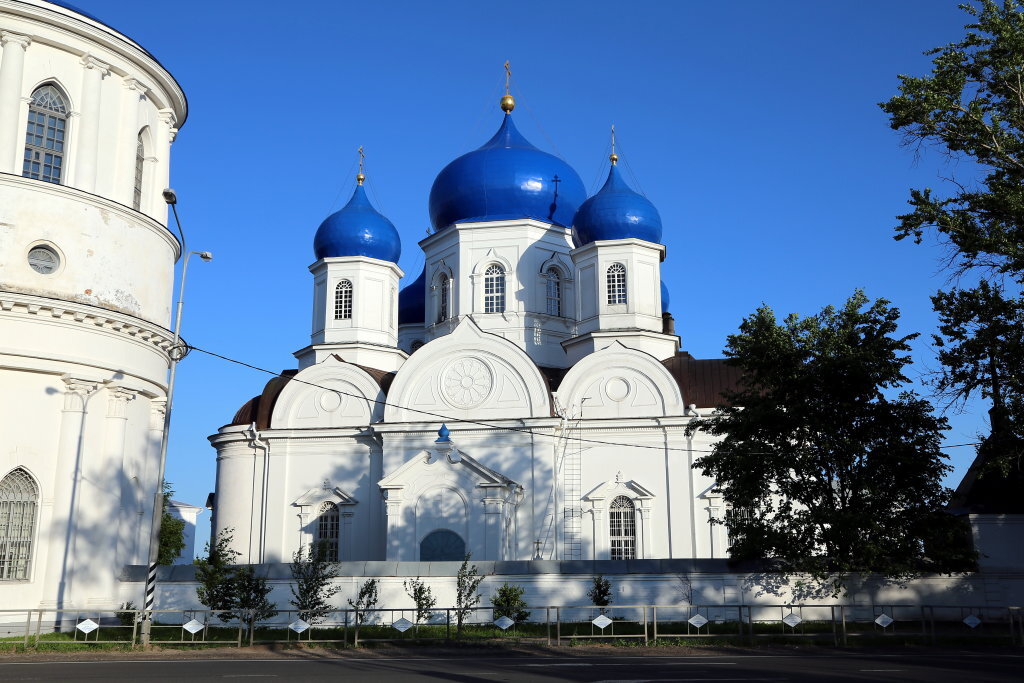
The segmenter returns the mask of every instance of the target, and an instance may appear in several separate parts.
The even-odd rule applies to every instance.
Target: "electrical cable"
[[[470,424],[487,428],[520,433],[557,440],[563,439],[598,445],[657,450],[662,452],[666,450],[690,453],[694,452],[711,453],[715,451],[706,449],[689,449],[638,444],[629,444],[605,441],[580,437],[560,436],[539,432],[527,427],[513,427],[473,420],[464,419],[378,400],[300,379],[294,376],[289,376],[186,343],[188,348],[213,357],[293,382],[299,383],[371,403],[397,408],[440,419],[446,424]],[[940,450],[959,447],[980,445],[980,442],[941,446]],[[751,452],[747,455],[775,455],[771,452]],[[583,421],[581,416],[576,422]]]

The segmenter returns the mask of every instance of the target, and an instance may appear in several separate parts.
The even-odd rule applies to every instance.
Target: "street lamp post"
[[[185,253],[176,306],[172,345],[169,350],[170,368],[158,468],[157,487],[154,495],[148,570],[145,588],[144,613],[141,632],[142,644],[149,645],[159,554],[159,542],[163,503],[163,486],[172,412],[177,363],[186,355],[180,345],[180,332],[184,293],[189,259],[192,254],[198,255],[203,262],[210,262],[213,257],[210,251],[188,251],[176,208],[177,198],[175,192],[169,188],[163,190],[163,197],[172,210],[181,240],[182,250]]]

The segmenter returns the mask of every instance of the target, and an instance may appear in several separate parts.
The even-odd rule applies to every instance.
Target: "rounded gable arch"
[[[377,382],[361,368],[331,356],[320,363],[303,369],[291,379],[281,392],[275,404],[270,423],[272,429],[351,427],[362,426],[381,421],[383,416],[385,396]]]
[[[442,418],[461,419],[499,419],[550,416],[550,392],[543,376],[531,358],[513,343],[497,335],[484,332],[469,318],[464,318],[452,333],[433,340],[421,347],[399,370],[390,388],[384,418],[386,422],[412,422],[435,421]]]
[[[616,342],[583,358],[568,371],[560,384],[557,394],[559,404],[569,417],[584,417],[588,418],[657,417],[684,414],[685,402],[678,384],[664,366],[648,353],[626,347]]]

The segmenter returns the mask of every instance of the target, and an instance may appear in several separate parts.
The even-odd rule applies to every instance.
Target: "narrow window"
[[[636,557],[636,541],[635,510],[633,502],[625,496],[618,496],[612,502],[609,515],[611,550],[611,560],[633,559]]]
[[[627,304],[626,268],[620,263],[614,263],[607,269],[607,300],[609,305]]]
[[[144,165],[145,159],[145,149],[142,137],[142,132],[140,131],[137,141],[134,182],[133,207],[136,210],[141,210]]]
[[[561,287],[560,274],[557,268],[552,267],[547,270],[546,277],[547,277],[546,286],[546,311],[548,315],[555,316],[561,316]]]
[[[336,286],[335,292],[334,313],[335,320],[352,319],[352,301],[353,287],[351,281],[346,279],[340,281]]]
[[[68,109],[66,99],[54,85],[44,85],[34,91],[29,104],[29,109],[23,170],[23,176],[59,184],[62,180]]]
[[[0,580],[27,580],[29,576],[32,548],[39,497],[39,491],[29,474],[23,468],[16,468],[0,481]]]
[[[447,274],[443,273],[439,276],[438,283],[438,303],[437,322],[440,323],[445,321],[449,318],[450,304],[451,280]]]
[[[340,516],[338,508],[335,503],[328,501],[321,506],[317,524],[317,548],[326,560],[334,562],[339,561],[339,536]]]
[[[500,313],[505,311],[505,272],[501,266],[494,264],[488,266],[485,272],[484,283],[484,313]]]

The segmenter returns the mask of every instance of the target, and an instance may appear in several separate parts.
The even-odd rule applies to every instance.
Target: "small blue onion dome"
[[[669,312],[670,302],[670,293],[663,280],[660,284],[661,294],[661,305],[662,313],[666,313]]]
[[[360,180],[348,203],[340,210],[326,218],[316,232],[314,239],[314,251],[317,259],[334,257],[363,256],[397,263],[401,253],[401,244],[398,232],[392,223],[372,207]]]
[[[425,266],[423,272],[412,282],[400,290],[398,297],[398,324],[417,323],[425,323],[425,287],[426,275]]]
[[[631,189],[622,178],[613,161],[606,183],[596,194],[585,201],[576,213],[573,224],[580,245],[602,240],[636,238],[655,243],[662,243],[662,225],[659,213],[651,202]]]
[[[462,155],[447,165],[435,179],[429,196],[429,213],[434,230],[440,230],[454,223],[529,218],[567,227],[571,226],[574,214],[586,197],[586,190],[579,176],[566,162],[533,146],[517,131],[510,114],[506,113],[500,128],[490,140],[478,149]]]

